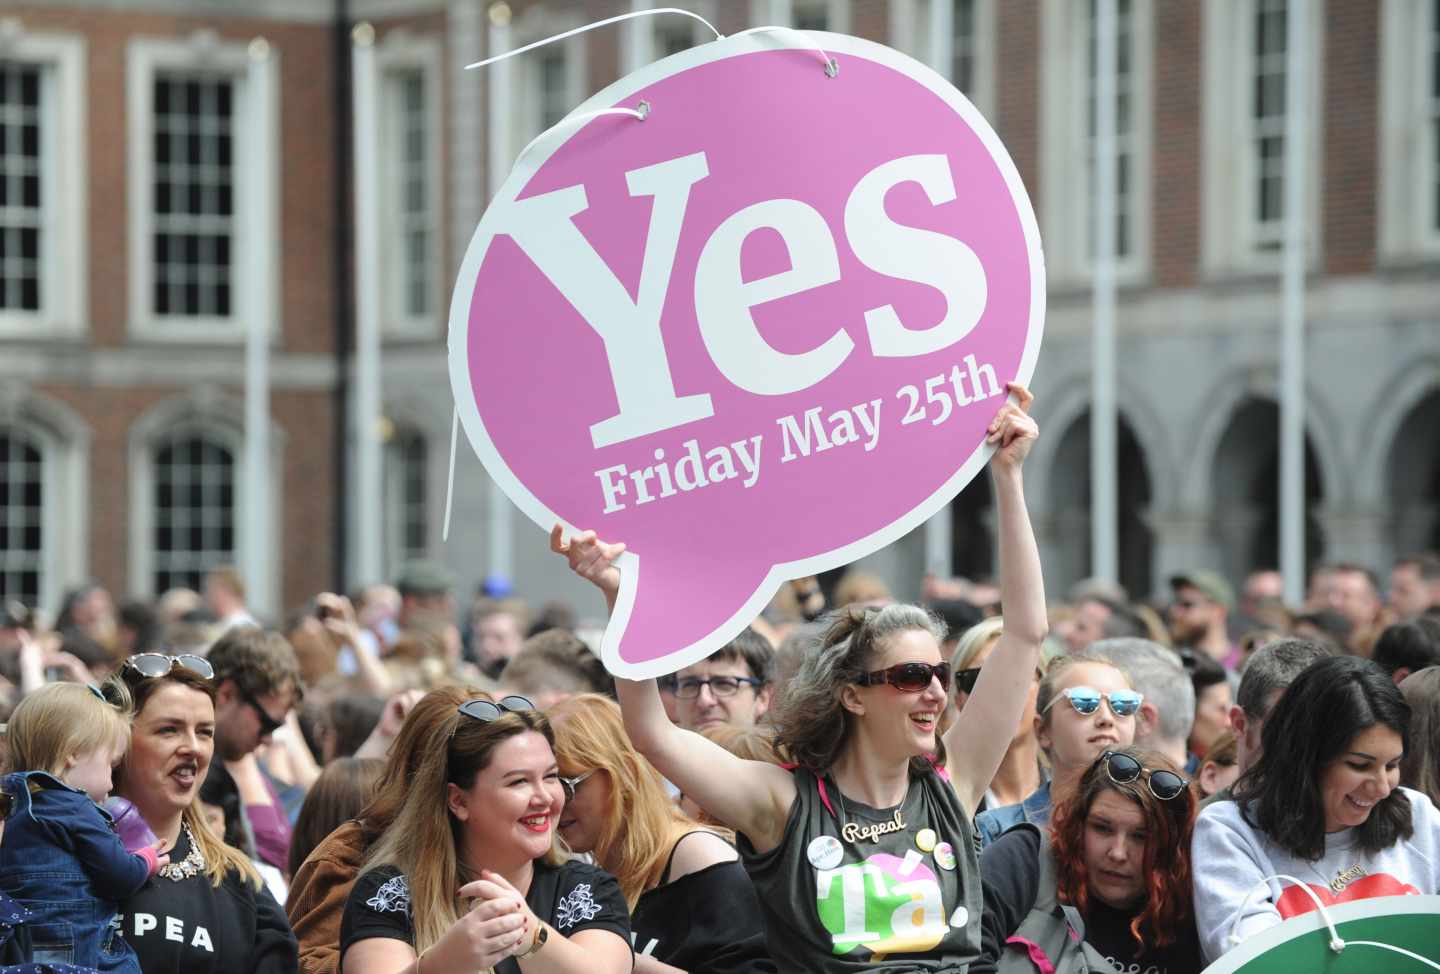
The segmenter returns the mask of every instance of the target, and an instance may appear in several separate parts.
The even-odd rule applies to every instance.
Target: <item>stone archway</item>
[[[1091,497],[1090,468],[1092,454],[1089,411],[1085,410],[1076,416],[1060,436],[1049,474],[1049,509],[1053,518],[1056,545],[1064,554],[1064,563],[1057,575],[1068,583],[1090,576],[1093,555],[1090,522]],[[1119,581],[1135,599],[1147,598],[1151,591],[1154,539],[1146,519],[1153,496],[1152,478],[1145,452],[1128,421],[1121,414],[1117,442],[1118,466],[1120,473],[1118,487]]]
[[[1232,579],[1240,579],[1253,570],[1279,567],[1279,406],[1271,399],[1251,396],[1236,403],[1221,434],[1211,462],[1212,499],[1211,526],[1219,548],[1221,563],[1218,567]],[[1324,558],[1325,539],[1317,513],[1326,493],[1314,445],[1307,431],[1305,446],[1306,507],[1305,514],[1305,549],[1306,571]]]
[[[1391,511],[1391,537],[1396,555],[1401,555],[1422,550],[1440,550],[1440,388],[1436,388],[1411,408],[1399,425],[1390,445],[1386,462],[1385,479]]]

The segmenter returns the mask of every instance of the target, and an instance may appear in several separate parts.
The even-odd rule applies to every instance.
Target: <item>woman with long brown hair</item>
[[[283,974],[296,970],[297,947],[287,919],[247,857],[215,836],[207,825],[198,794],[214,753],[216,688],[210,663],[199,656],[144,653],[128,658],[117,672],[134,703],[130,748],[115,772],[115,793],[131,802],[163,843],[171,861],[123,904],[123,934],[139,955],[141,969],[148,974],[178,971],[200,974]]]
[[[628,974],[632,969],[629,911],[615,879],[595,866],[564,858],[555,830],[565,800],[549,722],[525,697],[509,696],[496,701],[471,699],[450,713],[421,759],[404,802],[391,824],[369,852],[366,869],[350,892],[341,922],[341,974],[437,974],[495,969],[496,974]]]
[[[628,742],[618,705],[602,695],[586,694],[566,699],[550,709],[556,737],[556,756],[570,797],[560,819],[560,835],[572,851],[590,854],[597,865],[614,875],[630,908],[637,974],[722,974],[776,971],[765,947],[765,927],[758,899],[730,840],[680,811],[667,795],[660,775]]]
[[[1087,769],[1075,790],[1054,809],[1048,832],[1031,825],[1016,826],[989,847],[980,860],[985,900],[983,939],[985,956],[996,961],[1000,974],[1044,969],[1042,958],[1053,970],[1082,969],[1188,974],[1203,969],[1193,912],[1189,847],[1195,812],[1194,794],[1174,766],[1158,753],[1123,746],[1106,752]],[[1089,968],[1068,966],[1083,955]]]

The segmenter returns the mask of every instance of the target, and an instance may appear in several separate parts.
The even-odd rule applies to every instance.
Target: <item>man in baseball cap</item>
[[[1226,579],[1216,572],[1201,570],[1174,575],[1169,580],[1175,597],[1169,611],[1170,630],[1177,648],[1186,648],[1205,654],[1232,671],[1242,658],[1240,648],[1231,642],[1227,630],[1228,615],[1234,605],[1234,591]]]

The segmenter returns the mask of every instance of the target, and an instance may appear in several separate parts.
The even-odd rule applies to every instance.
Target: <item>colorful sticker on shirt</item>
[[[594,919],[602,910],[602,906],[594,900],[589,884],[577,884],[572,891],[560,900],[555,910],[555,927],[561,930],[569,929],[578,923]]]
[[[863,861],[838,868],[817,870],[817,911],[820,922],[832,936],[833,953],[843,955],[864,947],[873,955],[926,952],[935,948],[949,931],[938,876],[916,856],[903,859],[886,853],[876,853]]]

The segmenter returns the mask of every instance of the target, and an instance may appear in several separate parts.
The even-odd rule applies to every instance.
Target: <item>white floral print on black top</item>
[[[365,904],[377,912],[387,912],[408,914],[410,909],[410,894],[405,876],[398,875],[385,882]]]
[[[602,907],[593,898],[590,884],[584,883],[577,885],[558,902],[555,913],[555,926],[561,930],[569,929],[580,922],[593,919],[602,911]]]

